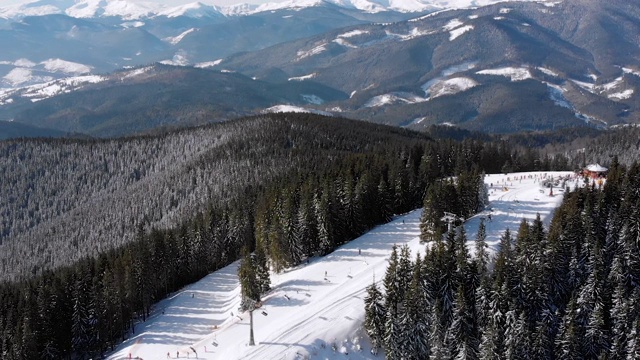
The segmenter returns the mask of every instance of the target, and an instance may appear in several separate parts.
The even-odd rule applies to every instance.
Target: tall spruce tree
[[[364,299],[365,307],[365,318],[364,327],[372,344],[371,353],[376,356],[384,342],[385,334],[386,310],[384,304],[384,299],[374,280],[367,288],[367,294]]]

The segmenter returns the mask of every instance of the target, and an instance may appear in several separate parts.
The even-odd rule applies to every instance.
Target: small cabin
[[[583,171],[583,175],[587,176],[591,178],[599,178],[606,177],[608,170],[607,168],[602,166],[598,164],[591,164],[586,167]]]

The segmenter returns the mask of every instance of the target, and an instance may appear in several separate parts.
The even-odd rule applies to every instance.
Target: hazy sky
[[[227,5],[246,3],[259,4],[269,2],[279,2],[284,0],[125,0],[127,1],[139,3],[144,2],[172,5],[178,5],[196,2],[200,2],[204,4]],[[33,2],[40,2],[44,4],[54,4],[58,2],[63,3],[71,2],[73,0],[4,0],[0,0],[0,7],[17,4]]]

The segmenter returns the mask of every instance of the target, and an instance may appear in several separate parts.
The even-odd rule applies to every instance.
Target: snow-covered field
[[[371,359],[370,347],[363,330],[365,288],[375,279],[380,280],[384,275],[392,245],[408,244],[414,254],[425,247],[419,241],[419,221],[421,213],[419,209],[395,218],[389,223],[378,227],[322,258],[317,258],[284,273],[272,275],[272,290],[263,300],[262,308],[254,312],[255,346],[249,346],[249,316],[245,313],[237,313],[240,289],[237,277],[237,262],[206,277],[157,304],[153,316],[144,323],[136,326],[136,334],[120,345],[107,359],[137,359],[194,358],[205,359],[303,359]],[[494,248],[506,227],[516,231],[522,218],[534,219],[538,212],[546,225],[550,222],[552,213],[562,200],[563,191],[557,186],[550,197],[550,188],[540,188],[542,178],[571,178],[564,184],[570,188],[582,184],[582,178],[574,178],[571,172],[550,172],[489,175],[484,179],[490,188],[490,207],[468,220],[465,225],[469,240],[474,238],[481,218],[485,217],[488,244]]]

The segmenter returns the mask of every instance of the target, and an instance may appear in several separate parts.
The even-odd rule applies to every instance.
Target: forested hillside
[[[3,359],[33,358],[98,357],[131,332],[137,319],[146,319],[155,301],[238,258],[242,248],[262,250],[275,271],[295,265],[307,257],[326,253],[393,215],[421,206],[428,183],[450,175],[496,172],[505,167],[515,170],[527,170],[551,165],[534,152],[518,153],[505,144],[474,141],[431,140],[423,135],[400,129],[305,114],[277,114],[154,136],[105,141],[41,140],[2,142],[2,155],[11,186],[3,187],[3,231],[3,278],[23,280],[0,285],[0,301],[6,305],[0,311],[1,350]]]
[[[384,348],[388,359],[635,359],[640,356],[640,253],[638,241],[640,237],[640,166],[637,162],[627,168],[618,164],[614,157],[604,189],[588,187],[568,191],[547,232],[539,217],[530,224],[524,219],[516,231],[505,230],[496,258],[489,258],[482,228],[478,231],[475,249],[467,249],[465,231],[450,231],[444,238],[434,237],[424,256],[417,256],[414,261],[406,248],[394,249],[383,283],[384,295],[375,283],[369,287],[366,300],[366,328],[374,344]]]
[[[180,224],[195,213],[213,206],[222,208],[242,194],[252,193],[261,186],[293,172],[322,169],[350,153],[383,152],[415,141],[426,142],[426,136],[397,129],[377,127],[345,120],[303,115],[270,115],[155,136],[99,141],[57,140],[24,140],[0,142],[0,173],[4,174],[0,194],[0,236],[2,264],[0,278],[13,278],[39,272],[44,269],[70,263],[132,241],[136,233],[154,228],[165,229]]]

